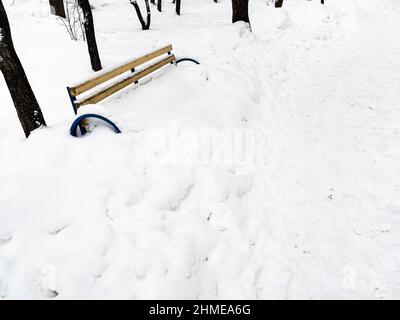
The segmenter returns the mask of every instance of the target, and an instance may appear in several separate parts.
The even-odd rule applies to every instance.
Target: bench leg
[[[67,91],[73,108],[75,115],[77,114],[77,109],[75,104],[76,100],[76,97],[71,94],[70,89],[71,88],[67,87]],[[79,122],[79,128],[81,132],[82,136],[83,135],[87,133],[87,131],[84,126],[82,126]]]
[[[115,123],[108,119],[100,115],[94,114],[86,114],[79,116],[72,124],[70,130],[70,134],[75,137],[77,137],[77,129],[80,125],[81,122],[88,118],[96,118],[101,120],[107,124],[112,128],[115,133],[121,133],[121,131]]]

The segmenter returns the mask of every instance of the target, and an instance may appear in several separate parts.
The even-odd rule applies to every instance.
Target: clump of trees
[[[149,0],[144,0],[146,9],[146,21],[144,18],[137,0],[130,0],[130,2],[134,7],[138,18],[142,28],[142,30],[148,30],[150,29],[151,19],[151,12],[149,2]],[[181,15],[181,0],[173,0],[172,3],[175,4],[175,10],[177,15]],[[158,11],[162,13],[162,0],[157,0],[157,4],[155,0],[151,0],[150,3],[156,6]]]
[[[27,78],[25,71],[15,50],[12,38],[11,31],[7,15],[2,0],[0,0],[0,69],[4,77],[19,118],[22,127],[27,138],[33,130],[47,125],[38,102]],[[94,71],[98,71],[102,69],[101,62],[97,46],[92,12],[90,4],[88,0],[78,0],[79,7],[82,9],[82,22],[87,42],[92,67]]]
[[[27,78],[26,74],[17,54],[14,47],[8,18],[2,0],[0,0],[0,69],[8,87],[20,121],[26,137],[34,130],[47,125],[39,105]],[[61,17],[72,39],[79,40],[78,32],[80,31],[83,39],[87,41],[88,50],[93,71],[98,71],[102,69],[101,61],[97,45],[92,10],[89,0],[76,0],[72,3],[73,7],[68,7],[71,3],[67,4],[67,9],[63,8],[64,4],[64,0],[49,0],[52,10],[62,9]],[[146,12],[146,20],[144,19],[139,6],[136,0],[129,0],[135,10],[144,31],[150,29],[151,19],[150,3],[156,6],[158,11],[162,11],[162,0],[145,0]],[[243,21],[250,24],[248,9],[249,0],[232,0],[232,22]],[[181,0],[174,0],[176,14],[181,15]],[[277,8],[282,7],[284,0],[272,0]],[[212,0],[217,4],[219,0]],[[321,4],[324,4],[325,0],[321,0]]]
[[[56,0],[49,0],[52,13],[58,16],[64,25],[71,39],[76,41],[82,39],[87,42],[88,50],[91,62],[92,68],[94,71],[98,71],[102,69],[101,60],[99,54],[96,40],[92,8],[88,0],[76,0],[72,1]]]

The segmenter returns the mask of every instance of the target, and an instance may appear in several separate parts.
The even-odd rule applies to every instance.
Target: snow
[[[193,0],[182,3],[182,16],[177,17],[171,4],[165,3],[163,13],[153,12],[151,31],[142,31],[129,1],[92,0],[99,47],[104,67],[108,68],[168,43],[173,44],[175,54],[201,60],[201,66],[188,63],[166,67],[151,80],[124,91],[98,105],[82,107],[81,113],[96,112],[110,117],[123,131],[118,135],[99,122],[86,137],[72,138],[68,132],[74,116],[65,87],[92,75],[85,43],[71,41],[59,21],[49,14],[48,1],[21,0],[7,7],[16,48],[49,126],[37,130],[25,141],[4,81],[0,78],[0,298],[55,299],[85,298],[168,299],[332,299],[400,299],[399,254],[400,209],[399,124],[400,112],[400,37],[398,33],[400,6],[397,0],[335,0],[322,6],[316,1],[286,0],[283,9],[273,9],[260,0],[250,1],[251,31],[244,23],[230,24],[230,1]]]

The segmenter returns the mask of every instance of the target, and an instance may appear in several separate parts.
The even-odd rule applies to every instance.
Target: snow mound
[[[0,83],[2,101],[0,127],[0,298],[66,299],[71,298],[173,299],[336,298],[394,298],[399,296],[398,265],[399,200],[398,139],[398,69],[399,43],[389,32],[399,27],[395,11],[378,10],[341,0],[322,6],[313,1],[287,0],[283,9],[272,9],[263,1],[251,1],[251,31],[245,23],[230,24],[230,1],[187,1],[181,17],[175,15],[172,4],[167,2],[163,13],[154,12],[152,30],[143,33],[128,1],[93,0],[99,47],[106,68],[168,42],[173,44],[177,57],[193,57],[201,61],[201,65],[168,66],[146,81],[122,91],[99,105],[82,107],[80,113],[99,113],[117,121],[124,131],[118,135],[100,124],[83,138],[74,138],[67,133],[74,116],[65,88],[78,80],[92,75],[84,42],[70,42],[59,20],[48,15],[48,1],[25,0],[8,7],[16,45],[49,126],[35,131],[27,140],[23,139],[4,81]]]

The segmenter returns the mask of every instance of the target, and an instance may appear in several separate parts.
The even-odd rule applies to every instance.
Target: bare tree
[[[137,4],[137,0],[130,0],[130,2],[134,7],[142,27],[142,30],[149,30],[151,22],[151,13],[150,9],[149,0],[145,0],[146,9],[147,13],[147,18],[145,22],[144,19],[141,13],[141,11],[139,5]]]
[[[87,42],[92,68],[94,71],[98,71],[102,69],[101,61],[100,58],[97,45],[94,26],[92,10],[90,5],[89,0],[78,0],[78,5],[82,8],[84,20],[84,25]]]
[[[248,6],[249,0],[232,0],[232,10],[233,8],[232,22],[234,23],[238,21],[243,21],[247,23],[250,23],[248,12]]]
[[[14,104],[21,124],[27,138],[33,130],[46,125],[44,118],[39,105],[27,78],[23,67],[16,52],[13,44],[9,22],[2,0],[0,0],[0,68],[10,92]]]
[[[76,41],[80,39],[86,41],[84,23],[84,19],[82,10],[77,2],[65,2],[64,16],[60,16],[58,17],[61,21],[66,29],[71,39]]]

